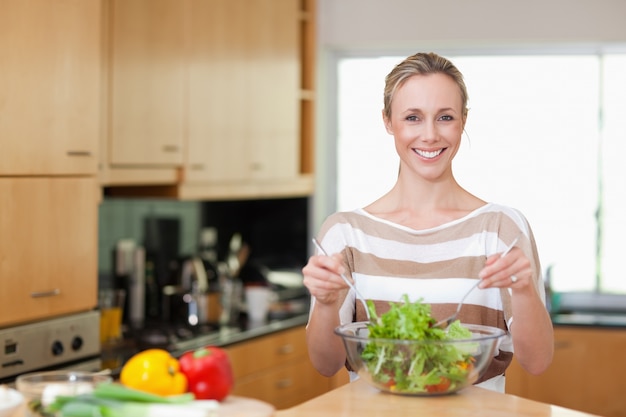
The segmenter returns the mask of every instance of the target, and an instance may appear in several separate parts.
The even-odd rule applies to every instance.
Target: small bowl
[[[16,390],[4,386],[0,386],[0,417],[9,417],[14,415],[14,414],[24,401],[24,398],[22,394]]]
[[[51,416],[47,413],[42,413],[43,409],[52,403],[57,395],[77,395],[91,392],[98,384],[112,381],[111,376],[97,373],[82,372],[76,371],[51,371],[47,372],[43,372],[24,374],[17,377],[16,382],[16,388],[23,395],[27,405],[26,410],[27,417]]]
[[[462,324],[473,333],[471,339],[455,340],[415,340],[373,339],[369,338],[368,322],[356,322],[339,326],[334,332],[342,337],[348,361],[352,369],[364,380],[379,390],[395,394],[421,396],[452,394],[476,382],[485,372],[494,356],[500,339],[506,334],[503,330],[494,327],[469,324]]]

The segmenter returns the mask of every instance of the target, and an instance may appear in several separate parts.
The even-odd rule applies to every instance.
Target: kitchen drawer
[[[506,372],[506,392],[515,395],[530,399],[607,417],[626,417],[626,400],[622,383],[622,375],[626,374],[626,361],[621,360],[626,349],[626,330],[614,327],[562,326],[554,326],[554,359],[547,371],[540,375],[534,376],[526,373],[515,359]]]
[[[231,346],[226,349],[232,362],[234,376],[236,380],[242,377],[269,369],[299,359],[304,359],[308,360],[306,342],[305,328],[302,326],[295,328],[286,330],[267,336]]]
[[[306,334],[305,325],[281,331],[248,341],[229,346],[225,348],[229,355],[232,364],[235,381],[233,394],[258,399],[270,403],[278,409],[287,408],[311,399],[348,382],[349,378],[345,369],[331,378],[325,377],[318,373],[309,360],[306,344]]]
[[[235,381],[234,395],[255,398],[272,404],[278,409],[283,409],[291,407],[327,392],[330,387],[329,379],[322,376],[313,368],[308,359],[304,358],[298,362],[260,374],[244,377]],[[256,357],[259,362],[262,357]]]

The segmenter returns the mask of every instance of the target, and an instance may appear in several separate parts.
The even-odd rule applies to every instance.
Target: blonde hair
[[[383,113],[386,119],[391,120],[391,106],[395,92],[412,76],[421,75],[425,75],[441,73],[446,75],[456,82],[459,87],[463,106],[463,117],[466,118],[468,111],[468,96],[466,86],[461,72],[447,59],[432,52],[430,53],[417,53],[408,57],[393,68],[393,70],[385,77],[384,102]]]

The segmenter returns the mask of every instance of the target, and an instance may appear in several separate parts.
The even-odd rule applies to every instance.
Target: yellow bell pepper
[[[149,349],[138,353],[131,357],[123,366],[120,376],[120,382],[127,387],[163,396],[176,395],[185,393],[187,389],[187,377],[180,370],[178,360],[171,356],[170,353],[162,349]]]

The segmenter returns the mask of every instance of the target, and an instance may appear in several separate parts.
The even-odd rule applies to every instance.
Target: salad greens
[[[368,326],[370,339],[363,349],[361,356],[374,382],[398,393],[445,393],[461,385],[465,385],[473,367],[473,356],[467,346],[458,346],[453,343],[436,343],[442,341],[460,339],[471,339],[472,333],[457,320],[450,325],[447,330],[432,326],[436,321],[431,315],[430,305],[421,303],[421,299],[413,304],[405,293],[402,303],[390,303],[390,310],[378,317],[372,302],[367,302],[372,321]],[[426,343],[404,343],[399,341],[426,341]]]

